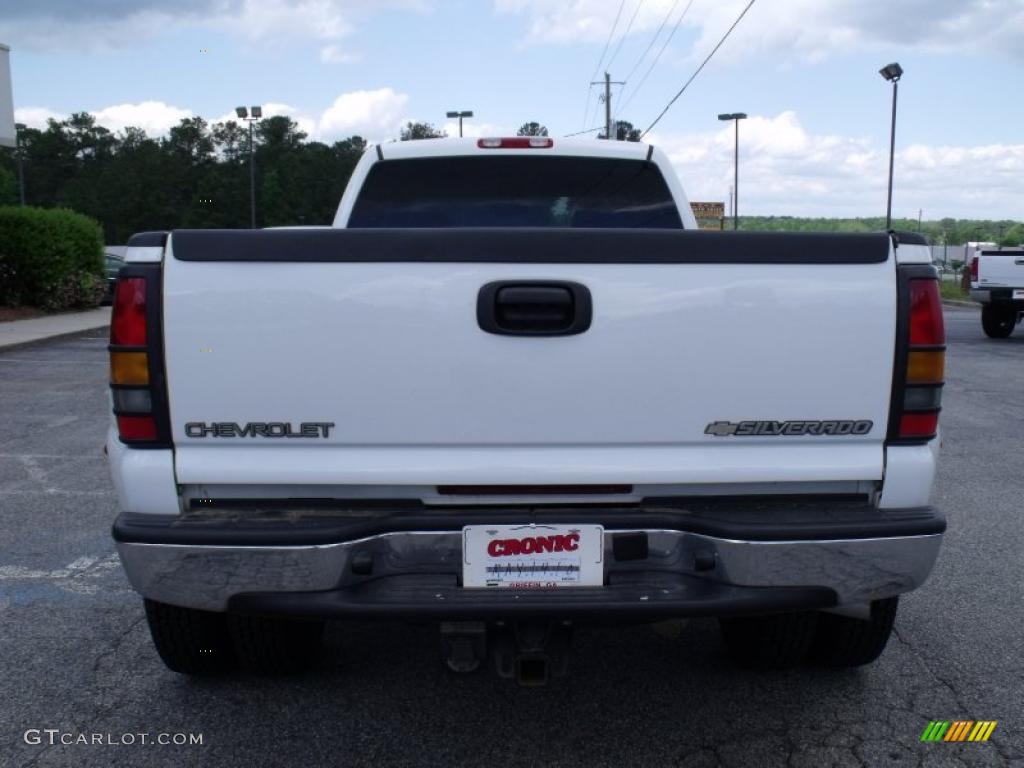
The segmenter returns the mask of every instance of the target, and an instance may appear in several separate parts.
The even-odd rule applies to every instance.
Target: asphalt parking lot
[[[935,499],[949,518],[949,531],[932,580],[902,600],[896,634],[880,661],[863,670],[835,672],[812,669],[756,674],[733,668],[720,652],[715,622],[703,620],[577,633],[571,676],[544,689],[522,689],[488,674],[453,676],[440,663],[436,628],[368,623],[329,628],[323,659],[314,671],[299,678],[189,680],[165,670],[151,646],[139,598],[126,587],[108,532],[117,507],[101,448],[107,422],[106,360],[104,332],[0,353],[0,725],[0,765],[316,765],[541,765],[805,766],[1024,765],[1024,417],[1024,327],[1004,342],[986,339],[975,310],[951,310],[946,312],[949,349],[943,419],[944,443]],[[202,745],[74,744],[25,743],[29,728],[74,734],[202,734]],[[929,720],[998,720],[989,743],[925,744],[918,741]]]

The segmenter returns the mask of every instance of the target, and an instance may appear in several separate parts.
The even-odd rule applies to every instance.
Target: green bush
[[[50,310],[96,306],[102,296],[105,277],[104,268],[102,230],[98,223],[87,217],[69,210],[28,207],[0,207],[0,305],[28,305]]]

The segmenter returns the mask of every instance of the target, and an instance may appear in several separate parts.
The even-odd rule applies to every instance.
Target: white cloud
[[[310,139],[314,138],[317,133],[317,123],[316,119],[300,112],[298,109],[289,105],[277,103],[268,103],[263,106],[263,117],[286,116],[290,118],[298,124],[300,130],[306,133]],[[230,119],[238,119],[234,117]]]
[[[134,104],[130,103],[115,105],[92,111],[97,123],[115,132],[129,126],[143,128],[149,135],[158,135],[166,133],[172,127],[178,124],[181,119],[194,116],[190,109],[178,108],[160,101],[145,101]]]
[[[1017,0],[900,0],[898,7],[890,0],[761,0],[754,5],[718,55],[718,62],[761,52],[807,60],[820,60],[831,54],[871,47],[890,49],[897,43],[900,48],[944,52],[997,50],[1020,59],[1024,54],[1024,4]],[[613,27],[619,4],[605,0],[494,0],[498,13],[521,15],[527,20],[526,43],[605,42]],[[681,26],[699,29],[699,37],[692,47],[694,54],[703,58],[737,17],[748,0],[695,0]],[[673,7],[675,0],[648,0],[639,9],[629,34],[647,40]],[[614,37],[620,38],[636,5],[627,0]],[[671,17],[669,28],[682,13],[685,3],[679,2]]]
[[[515,135],[516,128],[485,122],[476,122],[471,118],[463,118],[463,137],[502,136],[510,136]],[[448,120],[439,127],[450,137],[459,137],[459,132],[458,120]]]
[[[320,52],[320,61],[324,63],[348,63],[358,61],[361,57],[357,54],[343,49],[337,45],[331,44],[322,48]]]
[[[408,96],[387,87],[375,90],[364,90],[342,93],[322,114],[317,123],[317,136],[327,142],[358,134],[372,141],[396,137],[403,123]]]
[[[23,107],[14,109],[15,118],[16,122],[23,123],[29,127],[42,130],[46,128],[48,119],[63,120],[66,116],[44,107]]]
[[[560,43],[580,41],[604,44],[612,28],[618,11],[618,4],[607,0],[576,0],[572,3],[561,0],[495,0],[495,8],[500,13],[524,15],[528,22],[527,41],[538,43]],[[673,0],[648,0],[637,10],[635,4],[627,0],[619,25],[616,29],[616,39],[625,30],[628,20],[636,10],[636,16],[629,33],[636,34],[658,27],[673,4]]]
[[[190,109],[180,108],[158,101],[151,100],[138,103],[128,103],[108,106],[98,109],[89,110],[98,124],[114,132],[119,131],[129,126],[143,128],[149,135],[159,135],[164,134],[182,119],[190,117],[194,114]],[[15,110],[16,120],[34,128],[43,129],[47,128],[47,119],[51,118],[60,121],[69,116],[43,107],[23,107]]]
[[[740,214],[763,215],[860,216],[884,214],[889,149],[862,138],[807,132],[794,112],[786,111],[773,117],[753,115],[740,126]],[[1024,144],[998,144],[968,147],[914,145],[898,149],[895,162],[894,216],[915,216],[920,207],[928,218],[953,217],[1019,217],[1019,179],[1024,177]],[[710,133],[651,133],[650,140],[668,154],[691,200],[726,201],[733,177],[733,127],[727,125]]]
[[[17,2],[11,1],[0,19],[0,39],[17,42],[18,49],[91,51],[132,48],[160,36],[167,36],[180,29],[191,28],[206,38],[212,33],[240,36],[263,43],[264,48],[286,42],[312,40],[331,45],[349,37],[366,17],[388,8],[398,8],[421,12],[426,10],[425,0],[174,0],[36,0]]]
[[[352,26],[348,19],[348,3],[336,2],[329,0],[243,0],[241,7],[224,17],[223,22],[231,25],[233,29],[252,39],[264,40],[296,37],[321,40],[339,40],[351,34]]]
[[[269,102],[262,105],[263,117],[286,116],[296,122],[309,139],[330,142],[358,134],[371,141],[381,141],[396,138],[405,122],[412,119],[405,112],[410,97],[389,87],[375,90],[346,92],[338,96],[331,105],[318,114],[284,103]],[[151,136],[163,136],[182,119],[194,116],[192,109],[173,106],[160,101],[146,101],[108,106],[91,111],[99,124],[115,132],[130,126],[142,128]],[[34,128],[45,129],[47,118],[62,120],[68,116],[43,107],[25,107],[15,110],[16,120]],[[482,135],[480,131],[494,132],[504,130],[486,123],[472,126],[466,123],[466,135]],[[233,110],[220,115],[202,116],[211,124],[232,120],[240,122]],[[449,125],[449,135],[457,135],[457,123],[453,130]]]

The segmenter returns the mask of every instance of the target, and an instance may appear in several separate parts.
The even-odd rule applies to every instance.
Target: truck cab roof
[[[542,153],[552,155],[644,159],[654,150],[653,146],[642,142],[608,141],[603,140],[549,137],[459,137],[392,142],[368,148],[368,153],[376,153],[381,160],[484,154]],[[550,141],[550,147],[514,147],[510,146],[484,147],[479,144],[495,140],[506,142],[532,138]]]

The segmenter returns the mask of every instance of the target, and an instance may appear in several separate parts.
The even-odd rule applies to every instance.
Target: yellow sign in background
[[[693,213],[701,229],[724,229],[725,204],[721,202],[691,202],[690,205]]]

